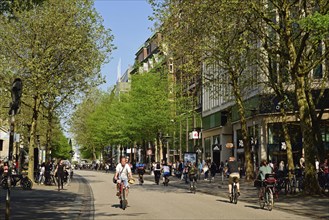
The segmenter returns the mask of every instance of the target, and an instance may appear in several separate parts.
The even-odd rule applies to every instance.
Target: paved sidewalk
[[[329,219],[329,197],[328,193],[323,196],[305,196],[300,193],[284,195],[284,193],[279,194],[279,198],[275,198],[274,208],[287,211],[292,212],[297,214],[306,215],[312,218],[318,218]],[[218,196],[220,197],[218,201],[222,201],[224,202],[228,201],[228,185],[227,178],[224,179],[224,185],[219,178],[220,177],[215,177],[215,180],[211,181],[200,180],[197,184],[197,192]],[[259,209],[258,202],[257,194],[257,189],[253,187],[253,183],[246,182],[242,179],[240,182],[240,189],[241,195],[238,200],[250,203],[255,209]],[[169,186],[186,189],[188,192],[189,184],[187,184],[176,177],[170,177],[170,181]],[[145,180],[152,181],[154,182],[154,176],[149,175],[145,175]],[[162,180],[159,181],[162,183]]]
[[[72,219],[93,219],[93,196],[89,185],[86,180],[77,175],[75,175],[69,186],[64,186],[64,190],[58,191],[56,186],[47,186],[34,184],[32,190],[23,190],[19,187],[12,188],[11,193],[11,212],[10,219],[16,220],[39,219],[45,220]],[[0,188],[0,219],[5,219],[5,209],[6,203],[5,198],[6,194],[6,190]]]

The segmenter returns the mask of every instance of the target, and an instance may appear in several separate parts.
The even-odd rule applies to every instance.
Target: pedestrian
[[[318,173],[320,170],[320,164],[317,158],[315,156],[315,164],[316,172]]]
[[[274,169],[274,163],[273,165],[272,160],[269,160],[269,164],[268,164],[271,168],[273,173]]]
[[[278,178],[284,178],[285,176],[285,165],[284,161],[280,161],[279,165],[278,166]]]
[[[187,162],[184,167],[183,171],[183,175],[182,176],[185,181],[185,184],[188,184],[188,168],[189,170],[188,165],[189,162]]]
[[[105,165],[105,173],[109,173],[109,164],[107,162]]]
[[[50,162],[47,162],[45,166],[45,172],[44,177],[45,175],[45,181],[44,181],[46,185],[51,185],[51,166]]]
[[[9,175],[8,174],[9,168],[8,162],[5,162],[4,164],[3,171],[4,169],[3,174],[5,176]]]
[[[305,162],[304,153],[302,153],[302,155],[299,161],[299,165],[301,170],[304,170],[305,168]]]
[[[202,169],[203,169],[204,176],[204,180],[208,180],[209,171],[209,167],[208,162],[206,162],[203,167]]]
[[[216,166],[215,162],[212,162],[210,167],[210,171],[212,180],[214,180],[217,170],[217,164]]]
[[[63,161],[61,160],[60,159],[58,164],[57,164],[54,174],[56,178],[57,176],[58,190],[59,191],[61,190],[59,189],[63,189],[64,179],[64,168]]]
[[[45,163],[42,163],[40,167],[39,174],[38,184],[44,184],[44,182],[45,178],[44,180],[45,174]]]

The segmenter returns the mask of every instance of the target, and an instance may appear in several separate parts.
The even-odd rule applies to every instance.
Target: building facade
[[[296,113],[298,110],[297,102],[292,95],[287,98],[290,104],[281,104],[272,90],[266,87],[265,83],[256,83],[258,84],[252,85],[243,92],[244,103],[247,120],[248,134],[251,141],[251,150],[254,166],[259,166],[261,159],[271,160],[274,162],[286,161],[286,151],[282,125],[283,119],[279,108],[285,108],[287,113],[287,123],[292,144],[293,156],[295,163],[300,159],[303,150],[302,137],[299,123],[299,119]],[[242,138],[240,118],[234,100],[230,86],[226,82],[228,76],[223,73],[217,65],[203,65],[203,75],[213,75],[214,79],[203,84],[203,102],[202,114],[203,128],[202,132],[203,156],[206,159],[210,159],[218,163],[227,160],[229,156],[234,155],[244,165],[244,148]],[[327,152],[329,152],[329,85],[326,86],[321,98],[328,101],[320,102],[317,107],[318,112],[322,111],[322,119],[320,125],[320,130]],[[319,74],[319,69],[312,71],[312,77],[316,85]],[[319,97],[320,91],[315,84],[312,93],[315,98]],[[257,77],[263,77],[255,71],[253,80],[257,82]],[[234,147],[231,150],[225,147],[227,143],[232,143]],[[326,70],[324,64],[320,71]],[[217,150],[216,145],[221,146]],[[325,73],[320,74],[324,77]]]

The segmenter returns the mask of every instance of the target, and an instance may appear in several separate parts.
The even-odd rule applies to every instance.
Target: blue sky
[[[117,68],[120,57],[121,59],[121,69],[123,74],[128,67],[128,66],[134,64],[135,54],[141,45],[152,35],[152,31],[149,29],[153,27],[153,23],[147,17],[152,15],[152,9],[146,0],[95,0],[95,7],[98,12],[103,18],[105,27],[111,29],[115,39],[113,43],[118,48],[112,53],[110,62],[102,67],[102,74],[105,76],[107,83],[100,87],[105,90],[116,83],[117,75]]]

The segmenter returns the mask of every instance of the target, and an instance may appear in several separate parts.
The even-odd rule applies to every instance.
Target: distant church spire
[[[118,63],[117,70],[117,82],[120,82],[121,80],[121,58],[120,58]]]

